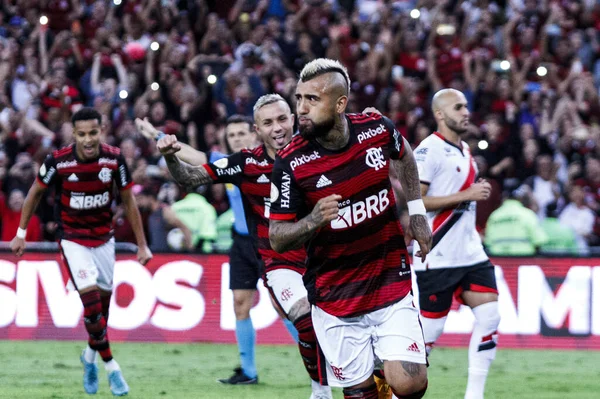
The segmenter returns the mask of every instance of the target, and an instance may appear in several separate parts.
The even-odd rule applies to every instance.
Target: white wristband
[[[16,237],[20,238],[21,239],[25,239],[27,231],[26,229],[23,229],[19,227],[17,230]]]
[[[420,199],[416,200],[408,201],[407,204],[408,208],[409,216],[416,215],[426,215],[426,209],[422,200]]]

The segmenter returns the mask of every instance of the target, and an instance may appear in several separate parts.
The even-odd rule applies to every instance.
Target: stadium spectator
[[[323,55],[343,61],[357,87],[350,95],[349,111],[377,99],[378,106],[393,122],[414,147],[430,132],[435,120],[425,104],[438,88],[450,87],[463,91],[472,107],[472,124],[465,139],[475,154],[486,157],[490,181],[504,189],[531,177],[531,159],[537,146],[539,154],[549,154],[558,165],[556,179],[566,188],[585,177],[587,159],[598,156],[600,101],[600,47],[597,29],[598,7],[594,2],[562,1],[481,2],[477,1],[405,1],[386,4],[374,1],[319,0],[256,2],[170,1],[127,1],[117,5],[107,0],[48,1],[38,8],[23,0],[0,3],[4,24],[0,29],[0,149],[6,153],[9,171],[20,152],[29,152],[38,166],[47,152],[71,142],[69,118],[83,104],[94,107],[103,115],[108,144],[119,146],[124,138],[133,138],[148,166],[159,164],[155,149],[133,129],[133,119],[148,117],[167,132],[177,134],[180,141],[203,151],[224,150],[222,137],[226,117],[240,111],[250,117],[254,100],[265,92],[277,92],[291,103],[296,76],[306,62]],[[20,184],[9,174],[0,177],[5,195]],[[596,224],[590,243],[600,243],[600,223]],[[218,195],[209,198],[220,211],[226,208]],[[145,184],[141,166],[135,182]],[[45,239],[54,239],[51,230],[45,229]],[[38,215],[48,221],[41,207]]]
[[[310,62],[302,69],[296,90],[297,112],[300,133],[279,153],[274,167],[269,238],[275,250],[280,253],[299,248],[308,247],[304,280],[312,306],[313,325],[321,348],[327,360],[327,380],[332,386],[342,386],[345,398],[375,398],[378,394],[373,375],[375,356],[382,361],[386,380],[396,396],[422,398],[427,388],[427,377],[424,341],[417,313],[412,303],[410,268],[388,172],[393,167],[404,189],[409,207],[411,232],[421,245],[421,251],[416,254],[424,259],[431,244],[431,235],[420,194],[417,167],[408,144],[394,127],[392,121],[377,114],[345,114],[351,84],[346,68],[336,61],[320,58]],[[380,338],[372,340],[373,333]]]
[[[217,235],[216,224],[217,213],[215,209],[198,190],[195,192],[187,193],[184,198],[176,202],[171,206],[177,218],[185,224],[192,233],[192,239],[190,245],[191,248],[195,248],[204,253],[211,253]]]
[[[148,214],[146,220],[145,229],[147,234],[150,250],[154,252],[168,252],[175,249],[168,246],[167,234],[173,229],[180,229],[183,235],[181,250],[191,251],[194,249],[192,235],[191,231],[181,219],[177,216],[172,207],[159,201],[155,192],[149,187],[142,187],[136,195],[136,198],[140,212]]]
[[[561,223],[558,218],[557,207],[555,203],[550,203],[546,209],[546,216],[540,225],[549,239],[540,247],[540,252],[546,254],[566,254],[577,255],[580,250],[575,233],[571,228]]]
[[[111,205],[114,185],[118,188],[137,239],[138,248],[137,259],[144,266],[153,256],[146,243],[140,216],[131,188],[133,184],[124,160],[117,148],[101,143],[101,116],[95,109],[84,108],[72,115],[75,143],[49,154],[39,170],[36,178],[25,199],[18,229],[10,244],[11,249],[18,257],[24,254],[27,229],[33,214],[45,191],[52,186],[56,189],[56,213],[60,215],[59,230],[59,246],[73,283],[80,295],[84,309],[84,324],[89,336],[88,345],[82,352],[81,359],[84,369],[83,385],[87,394],[95,394],[98,389],[98,372],[96,357],[99,352],[107,371],[110,388],[114,396],[122,396],[128,393],[129,388],[123,377],[120,367],[112,355],[107,332],[107,322],[112,291],[115,259],[115,242],[113,237]],[[98,189],[105,190],[103,194],[98,193]]]
[[[4,197],[0,197],[0,212],[1,234],[1,241],[9,242],[14,237],[18,229],[25,197],[24,192],[17,188],[15,188],[10,193],[6,201]],[[29,242],[33,242],[42,241],[41,221],[37,215],[32,215],[25,240]]]
[[[535,255],[539,247],[547,241],[546,235],[535,212],[527,208],[534,199],[528,186],[522,186],[517,189],[509,192],[503,204],[490,215],[486,225],[485,244],[489,253],[495,256],[528,256]]]

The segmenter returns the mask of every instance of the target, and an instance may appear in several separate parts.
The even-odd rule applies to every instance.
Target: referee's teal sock
[[[289,333],[297,344],[299,339],[298,336],[298,332],[295,327],[293,323],[288,319],[282,319],[283,322]]]
[[[238,344],[241,362],[241,367],[245,375],[250,378],[254,378],[257,377],[257,373],[255,361],[255,348],[256,334],[250,317],[246,319],[236,321],[236,337]]]

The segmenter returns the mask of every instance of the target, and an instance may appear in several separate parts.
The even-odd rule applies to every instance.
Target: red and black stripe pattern
[[[271,178],[274,162],[267,153],[264,145],[250,150],[244,150],[212,163],[203,165],[215,183],[230,183],[238,186],[241,191],[249,230],[257,240],[258,251],[265,265],[265,273],[271,270],[282,268],[294,270],[300,273],[304,273],[306,254],[303,249],[290,251],[283,254],[276,253],[271,247],[269,239],[269,225]]]
[[[113,235],[112,216],[111,206],[114,196],[114,185],[123,190],[130,188],[133,184],[128,168],[118,148],[105,144],[101,144],[99,158],[89,161],[84,161],[78,158],[74,145],[57,150],[48,156],[39,171],[37,179],[39,184],[45,187],[52,186],[56,187],[57,201],[55,208],[56,220],[59,225],[59,237],[90,247],[97,247],[108,241]]]
[[[370,312],[397,302],[409,293],[411,284],[410,268],[401,226],[398,219],[395,200],[389,179],[390,160],[402,157],[404,149],[402,137],[388,119],[374,114],[349,114],[350,141],[346,147],[339,151],[326,150],[314,141],[308,141],[299,136],[295,137],[289,145],[278,154],[273,178],[277,193],[273,198],[271,218],[278,220],[296,220],[304,216],[321,198],[334,194],[341,195],[338,218],[320,230],[308,245],[308,268],[305,278],[310,301],[329,313],[339,317],[349,317]]]

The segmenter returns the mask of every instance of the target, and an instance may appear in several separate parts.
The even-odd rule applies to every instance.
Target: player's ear
[[[344,112],[347,106],[348,101],[348,97],[344,95],[339,97],[336,102],[336,111],[338,114]]]

